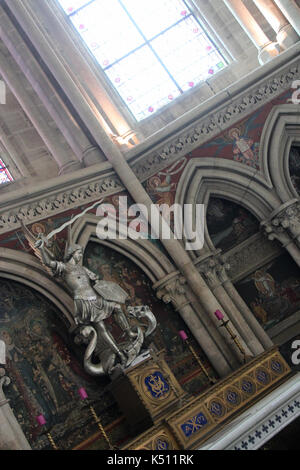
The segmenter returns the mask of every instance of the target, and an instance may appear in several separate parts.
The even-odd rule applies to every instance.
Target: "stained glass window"
[[[5,183],[7,183],[13,181],[13,178],[8,169],[3,162],[0,157],[0,184]]]
[[[58,0],[64,10],[112,84],[136,119],[140,121],[174,100],[179,96],[224,68],[228,63],[188,7],[185,0]]]

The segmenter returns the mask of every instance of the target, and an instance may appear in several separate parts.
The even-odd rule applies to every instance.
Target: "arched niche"
[[[257,220],[262,221],[266,219],[272,211],[280,205],[280,201],[271,185],[258,171],[245,165],[219,158],[208,158],[202,157],[193,159],[189,161],[178,184],[176,196],[176,202],[181,205],[190,204],[195,208],[195,204],[204,204],[205,214],[211,198],[218,198],[225,199],[239,205],[252,214]],[[194,252],[190,252],[191,257],[196,258],[203,255],[204,251],[213,251],[215,248],[212,242],[205,223],[205,237],[203,250],[198,250]]]
[[[300,195],[300,145],[293,145],[290,150],[288,164],[289,162],[289,173],[295,194],[299,197]]]
[[[93,215],[87,214],[75,222],[71,232],[72,241],[81,245],[84,249],[83,263],[100,278],[118,283],[130,296],[129,302],[133,305],[149,305],[158,321],[158,328],[152,335],[151,339],[158,350],[165,349],[165,358],[177,379],[192,393],[199,391],[208,385],[205,377],[194,362],[192,356],[182,342],[178,334],[179,330],[185,330],[198,353],[210,370],[211,366],[201,348],[193,338],[193,334],[173,306],[167,305],[161,300],[157,298],[156,293],[152,286],[158,282],[176,274],[173,264],[159,244],[144,240],[137,241],[129,239],[101,240],[96,236],[96,230],[99,219]]]
[[[224,252],[228,251],[259,232],[259,221],[245,208],[233,202],[223,198],[211,197],[208,204],[206,212],[206,221],[208,233],[213,244],[214,248],[222,250]]]
[[[261,137],[260,148],[260,158],[262,162],[262,171],[265,179],[276,192],[277,197],[282,201],[278,206],[296,197],[297,195],[291,178],[290,169],[290,154],[292,149],[300,145],[300,135],[299,131],[300,127],[299,118],[299,106],[291,104],[274,106],[269,115],[265,123]]]
[[[32,280],[26,284],[21,278],[17,281],[7,274],[0,273],[0,337],[6,344],[6,373],[12,382],[5,389],[5,394],[17,420],[33,450],[51,450],[51,446],[46,434],[50,429],[57,446],[61,449],[69,450],[96,433],[96,427],[93,418],[86,411],[84,404],[80,399],[78,392],[79,388],[84,387],[102,419],[114,421],[120,418],[120,414],[109,393],[104,393],[108,380],[100,381],[87,375],[84,371],[82,364],[83,351],[74,342],[69,332],[69,324],[57,305],[46,296],[46,290],[34,288]],[[38,425],[36,417],[42,414],[46,417],[46,424],[42,427]]]
[[[236,289],[252,311],[256,318],[274,343],[281,345],[289,340],[297,334],[300,334],[300,270],[298,266],[286,251],[282,249],[282,252],[272,259],[267,262],[262,259],[260,264],[257,264],[254,269],[249,269],[248,273],[240,279],[235,282]]]
[[[119,252],[92,239],[86,246],[84,254],[84,264],[102,279],[118,283],[129,295],[129,305],[148,305],[156,317],[158,325],[148,342],[153,343],[157,350],[164,350],[164,357],[179,382],[191,393],[198,393],[209,385],[205,377],[195,362],[189,350],[179,336],[179,330],[185,330],[194,347],[208,368],[212,369],[202,350],[193,338],[193,334],[180,316],[170,304],[166,305],[163,301],[157,298],[150,279],[135,262]],[[114,329],[111,319],[106,322],[117,339],[123,333]]]

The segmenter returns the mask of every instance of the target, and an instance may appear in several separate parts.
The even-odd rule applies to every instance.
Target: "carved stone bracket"
[[[300,233],[300,201],[297,199],[293,199],[293,200],[285,204],[278,209],[275,214],[271,215],[270,219],[261,223],[263,231],[270,241],[275,239],[279,241],[284,245],[286,245],[294,239],[299,243]]]
[[[227,281],[228,277],[227,271],[228,272],[230,268],[230,265],[222,255],[220,250],[215,253],[209,255],[202,259],[198,259],[195,264],[196,264],[199,271],[204,277],[207,282],[212,289]]]
[[[156,294],[159,299],[166,303],[171,303],[171,301],[177,310],[190,303],[190,302],[187,296],[187,290],[186,279],[178,273],[174,274],[176,275],[168,276],[165,280],[157,282],[153,287],[157,290]]]

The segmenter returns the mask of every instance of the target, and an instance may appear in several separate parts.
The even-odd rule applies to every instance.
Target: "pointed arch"
[[[39,292],[55,305],[62,314],[62,318],[67,321],[69,329],[74,327],[74,322],[72,314],[73,308],[73,301],[72,299],[64,288],[50,277],[39,261],[33,256],[27,253],[1,247],[0,250],[0,278],[11,279],[27,286]]]
[[[267,182],[273,187],[282,204],[294,198],[298,198],[298,195],[292,183],[289,170],[289,158],[292,145],[296,143],[300,143],[300,120],[299,105],[290,104],[274,106],[265,123],[261,138],[260,150],[262,165],[262,169]]]
[[[166,253],[165,253],[153,243],[148,240],[133,240],[129,238],[125,239],[113,239],[101,240],[96,235],[97,224],[100,218],[92,214],[86,214],[84,217],[77,219],[72,228],[71,235],[73,242],[80,245],[85,249],[89,241],[93,241],[117,251],[137,264],[149,278],[153,284],[162,279],[169,274],[174,272],[176,269]]]
[[[263,176],[259,171],[241,164],[225,159],[206,157],[208,158],[199,158],[190,160],[185,169],[179,182],[176,195],[176,202],[180,204],[204,204],[206,210],[211,196],[222,198],[226,199],[240,205],[249,211],[260,221],[264,220],[280,205],[280,201],[270,183]],[[205,243],[204,250],[214,250],[214,246],[205,227]]]

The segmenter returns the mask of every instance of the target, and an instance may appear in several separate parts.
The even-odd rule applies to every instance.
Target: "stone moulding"
[[[81,205],[87,205],[110,195],[123,189],[117,177],[112,176],[105,178],[99,178],[99,180],[78,187],[72,188],[71,187],[50,196],[42,197],[26,204],[22,204],[7,211],[0,212],[0,234],[17,229],[21,226],[21,222],[26,224],[30,224],[69,210],[74,209]]]
[[[142,153],[137,149],[138,154],[128,152],[126,158],[139,180],[143,182],[158,171],[167,167],[178,159],[233,125],[271,100],[279,96],[285,91],[291,89],[293,82],[300,78],[300,65],[298,57],[290,59],[289,65],[272,72],[266,77],[253,85],[253,78],[249,89],[244,83],[242,91],[235,86],[230,88],[219,105],[216,111],[208,110],[208,115],[202,112],[201,116],[186,124],[180,132],[177,131],[163,139],[163,143],[157,145],[154,139],[150,151],[146,150]],[[46,184],[42,191],[26,191],[12,204],[8,202],[3,204],[0,208],[0,235],[19,228],[21,220],[28,224],[50,217],[81,205],[96,201],[99,198],[120,192],[124,189],[117,176],[109,170],[102,172],[96,180],[94,176],[85,176],[83,185],[79,183],[79,177],[67,181],[65,185],[66,189],[62,190],[63,184],[58,185],[53,191],[53,181]]]
[[[293,82],[300,78],[300,69],[299,58],[287,67],[249,88],[246,93],[240,93],[238,97],[233,97],[229,93],[226,105],[220,106],[218,110],[202,116],[191,124],[185,127],[183,131],[174,135],[159,146],[147,153],[142,155],[136,162],[132,159],[134,172],[140,180],[146,179],[171,164],[177,159],[196,149],[198,147],[233,125],[268,102],[272,99],[277,97],[292,87]]]

